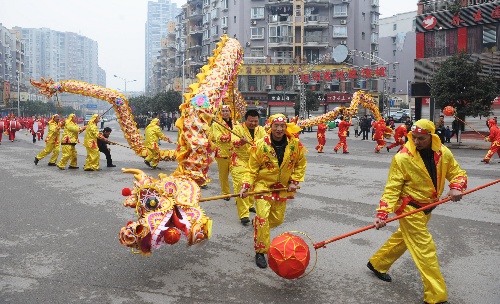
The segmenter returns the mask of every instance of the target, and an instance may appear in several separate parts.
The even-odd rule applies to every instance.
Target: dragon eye
[[[159,206],[158,201],[156,198],[157,197],[148,197],[145,204],[148,209],[155,209]]]

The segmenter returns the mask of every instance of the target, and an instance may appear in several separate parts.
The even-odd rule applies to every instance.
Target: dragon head
[[[121,169],[125,173],[134,173],[135,180],[133,189],[125,189],[121,192],[126,198],[123,206],[135,208],[138,220],[129,222],[120,230],[119,239],[122,244],[133,249],[135,253],[150,254],[152,248],[158,249],[165,244],[175,244],[181,239],[186,239],[189,245],[194,245],[210,238],[211,234],[212,221],[204,213],[199,204],[201,192],[197,183],[188,177],[180,176],[169,176],[165,174],[159,174],[157,179],[149,176],[139,169]]]

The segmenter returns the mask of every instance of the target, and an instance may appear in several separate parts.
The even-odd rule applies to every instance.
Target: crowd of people
[[[287,201],[293,198],[305,176],[307,150],[300,141],[301,128],[281,114],[274,114],[267,119],[266,128],[259,125],[259,111],[247,110],[241,123],[234,118],[234,109],[228,106],[222,106],[219,116],[211,126],[221,192],[226,195],[231,193],[229,178],[232,179],[233,192],[238,194],[236,205],[239,223],[244,226],[252,225],[256,266],[260,268],[267,268],[266,254],[270,246],[270,229],[281,225],[284,220]],[[344,154],[349,153],[347,140],[349,129],[353,126],[355,137],[362,136],[362,140],[367,140],[372,129],[372,139],[376,142],[375,153],[379,153],[385,147],[388,152],[394,148],[399,148],[390,165],[388,178],[376,211],[374,224],[377,229],[384,227],[390,213],[402,214],[438,201],[445,189],[445,179],[449,181],[447,195],[454,201],[461,200],[463,191],[467,188],[467,176],[444,143],[450,141],[442,117],[435,123],[425,119],[414,122],[408,117],[405,123],[397,127],[383,119],[374,122],[366,115],[356,120],[344,115],[337,124],[339,141],[334,148],[335,154],[341,149]],[[432,208],[399,219],[399,227],[379,250],[368,260],[367,267],[381,280],[391,283],[392,279],[388,272],[392,265],[405,251],[409,251],[422,278],[425,303],[447,303],[446,285],[438,263],[435,244],[427,227],[432,212]],[[108,139],[112,130],[108,127],[99,131],[97,126],[101,118],[96,113],[86,126],[79,126],[73,113],[65,120],[55,114],[46,122],[34,117],[26,123],[35,140],[43,140],[44,126],[48,125],[45,148],[35,157],[34,164],[51,154],[48,165],[64,170],[69,161],[68,169],[78,169],[76,147],[79,142],[79,134],[85,132],[83,141],[87,154],[84,171],[100,171],[99,152],[105,154],[107,167],[114,167],[108,145],[113,143]],[[162,133],[162,117],[151,119],[145,130],[145,144],[149,152],[144,162],[153,169],[158,167],[159,140],[172,141]],[[487,163],[496,152],[500,157],[500,132],[494,118],[486,120],[491,133],[485,139],[491,142],[491,147],[483,161]],[[326,143],[327,124],[319,124],[317,135],[318,141],[317,152],[322,153]],[[387,134],[393,134],[395,142],[386,147]],[[172,128],[172,122],[164,122],[167,129]],[[57,161],[62,146],[62,158]],[[16,119],[9,116],[8,123]]]

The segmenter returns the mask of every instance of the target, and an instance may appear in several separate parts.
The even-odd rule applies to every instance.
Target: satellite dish
[[[348,48],[344,45],[339,45],[333,49],[333,58],[335,62],[339,63],[343,62],[347,59],[348,55]]]

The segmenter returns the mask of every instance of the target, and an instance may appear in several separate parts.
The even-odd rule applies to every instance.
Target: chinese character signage
[[[326,101],[329,103],[350,103],[352,98],[352,94],[342,93],[330,93],[326,94]]]
[[[7,105],[10,94],[10,82],[4,82],[3,93],[3,99],[4,105]]]

